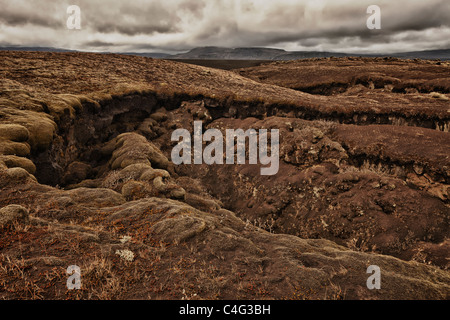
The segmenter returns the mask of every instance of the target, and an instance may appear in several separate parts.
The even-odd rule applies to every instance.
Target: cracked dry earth
[[[448,270],[449,234],[449,175],[450,171],[449,104],[450,66],[441,62],[386,59],[331,58],[267,64],[246,69],[226,71],[140,57],[73,53],[0,52],[0,299],[449,299],[450,275]],[[280,129],[280,170],[276,176],[261,176],[259,165],[175,165],[170,161],[172,132],[179,127],[192,131],[194,121],[202,120],[204,129]],[[66,290],[67,266],[76,265],[81,269],[82,290]],[[369,290],[366,285],[369,265],[381,267],[381,290]]]

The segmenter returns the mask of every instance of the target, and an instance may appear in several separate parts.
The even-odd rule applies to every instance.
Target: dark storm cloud
[[[339,1],[325,0],[169,0],[162,1],[152,0],[64,0],[60,1],[0,0],[0,42],[18,45],[35,45],[56,46],[84,50],[100,50],[121,51],[140,50],[173,51],[181,48],[188,49],[198,46],[255,46],[278,47],[292,50],[379,51],[393,52],[415,48],[419,50],[450,47],[450,0],[430,0],[426,1],[412,0],[343,0]],[[65,28],[67,6],[74,4],[80,6],[82,13],[82,30],[74,32]],[[380,6],[382,14],[382,30],[370,30],[366,28],[367,7],[374,4]]]
[[[109,9],[105,9],[90,2],[84,5],[80,4],[80,7],[86,8],[83,11],[85,15],[86,26],[95,32],[106,33],[118,33],[130,36],[142,34],[163,33],[171,33],[179,31],[177,25],[180,20],[173,8],[168,8],[164,7],[164,2],[149,2],[131,1],[127,2],[121,1],[108,1]]]
[[[48,27],[60,27],[62,22],[54,19],[48,19],[47,17],[33,16],[23,13],[12,12],[0,11],[0,23],[9,25],[14,26],[23,26],[28,24],[33,25]]]
[[[141,34],[166,33],[173,32],[177,30],[170,24],[150,25],[118,25],[113,23],[107,22],[109,23],[100,23],[94,26],[93,30],[102,33],[119,33],[131,36]]]
[[[26,27],[26,25],[33,26],[39,26],[55,28],[59,28],[63,25],[63,21],[61,18],[64,12],[61,12],[54,4],[50,4],[46,6],[39,2],[35,2],[32,7],[30,2],[27,3],[22,1],[8,1],[0,0],[0,25],[4,25]],[[63,8],[65,7],[61,7],[59,9]]]
[[[450,1],[424,1],[420,2],[410,1],[398,1],[409,5],[384,6],[380,4],[382,11],[382,30],[369,30],[366,26],[367,17],[366,10],[369,3],[376,3],[376,1],[355,1],[356,4],[340,6],[338,0],[333,5],[324,8],[319,17],[321,23],[311,27],[308,22],[302,23],[305,19],[299,18],[304,11],[301,7],[299,10],[285,13],[281,8],[276,12],[280,15],[276,18],[270,18],[275,26],[295,25],[293,17],[297,17],[300,22],[297,27],[290,30],[279,32],[264,31],[248,33],[243,39],[250,40],[264,38],[270,43],[307,40],[313,38],[327,39],[331,42],[337,38],[352,37],[388,42],[390,37],[401,32],[418,31],[445,26],[450,27]],[[276,19],[284,19],[283,23]],[[247,32],[243,29],[242,36]]]
[[[423,30],[428,28],[439,27],[443,25],[450,26],[450,2],[445,0],[446,1],[426,1],[420,2],[417,6],[408,8],[407,9],[393,12],[387,12],[385,18],[385,26],[387,30],[393,32],[409,30]]]

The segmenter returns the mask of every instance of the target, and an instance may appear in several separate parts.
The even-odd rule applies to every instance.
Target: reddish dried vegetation
[[[449,157],[447,82],[448,66],[427,62],[387,61],[375,59],[328,59],[266,65],[241,71],[253,81],[236,73],[138,57],[73,53],[68,54],[0,52],[0,297],[4,299],[388,299],[447,299],[450,291],[448,267]],[[205,166],[175,166],[170,162],[171,132],[178,127],[192,130],[193,120],[202,120],[205,128],[276,128],[280,130],[280,172],[272,177],[259,176],[259,166],[243,165]],[[67,291],[65,269],[70,265],[79,265],[82,273],[82,291]],[[382,290],[367,290],[367,266],[380,265],[382,272]],[[300,91],[307,85],[328,87],[327,95],[313,95]],[[415,87],[419,93],[396,93],[403,84]],[[335,90],[333,83],[347,83],[345,89]],[[129,262],[117,252],[132,252]],[[442,94],[435,98],[428,93],[432,90]]]

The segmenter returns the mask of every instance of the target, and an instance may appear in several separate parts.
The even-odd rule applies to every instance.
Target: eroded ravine
[[[49,149],[31,158],[37,167],[36,176],[41,183],[64,186],[69,188],[103,186],[111,171],[110,154],[104,152],[105,146],[116,137],[126,132],[138,134],[155,144],[169,159],[174,142],[170,142],[171,133],[177,128],[185,128],[191,131],[194,120],[204,121],[204,129],[217,128],[223,131],[228,128],[276,128],[281,130],[280,174],[270,178],[260,176],[258,169],[251,165],[195,166],[186,165],[161,168],[168,170],[175,184],[187,190],[187,203],[204,210],[212,210],[221,206],[237,213],[241,219],[258,225],[272,232],[292,234],[305,238],[326,238],[359,250],[380,252],[406,259],[421,259],[445,268],[447,263],[444,259],[448,234],[448,162],[440,161],[430,162],[424,149],[424,154],[405,153],[398,155],[386,153],[388,145],[383,146],[383,138],[388,142],[393,139],[402,146],[395,134],[402,134],[405,127],[390,127],[392,136],[373,136],[372,128],[384,130],[382,126],[348,126],[329,121],[309,121],[291,117],[283,111],[272,111],[269,115],[264,107],[239,108],[232,102],[227,106],[219,106],[209,99],[184,101],[187,97],[163,100],[151,95],[131,95],[110,101],[99,109],[86,105],[75,118],[62,118],[58,124],[60,131]],[[407,134],[432,134],[443,139],[444,153],[448,137],[446,133],[428,129],[408,127]],[[372,146],[370,141],[355,149],[353,137],[358,134],[371,136],[376,143]],[[206,192],[193,191],[192,185],[197,185]],[[435,139],[436,146],[443,142]],[[418,218],[423,221],[416,227]],[[146,196],[144,191],[138,198]]]

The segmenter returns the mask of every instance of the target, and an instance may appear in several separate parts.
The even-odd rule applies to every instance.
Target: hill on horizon
[[[326,52],[319,52],[315,51],[307,52],[290,52],[282,49],[264,48],[237,48],[215,47],[198,47],[187,52],[171,56],[170,59],[212,59],[221,60],[219,59],[228,60],[293,60],[307,58],[321,58],[334,56],[337,57],[343,57],[349,55],[344,53]]]
[[[168,59],[193,59],[216,60],[274,60],[283,61],[304,59],[313,58],[346,57],[352,56],[365,57],[383,57],[387,56],[400,58],[413,59],[433,59],[450,60],[450,49],[432,50],[408,52],[392,53],[388,54],[384,53],[366,54],[338,52],[320,51],[287,51],[282,49],[264,48],[244,48],[208,47],[198,47],[187,52],[170,56]]]
[[[194,48],[186,52],[172,55],[164,52],[146,52],[142,53],[136,52],[99,52],[102,53],[114,53],[147,57],[158,59],[191,60],[262,60],[285,61],[314,58],[345,57],[353,56],[354,57],[393,57],[407,59],[418,59],[433,60],[437,59],[446,60],[450,60],[450,49],[429,50],[393,53],[380,53],[368,54],[322,51],[288,51],[281,49],[258,47],[245,47],[233,48],[209,46]],[[47,47],[38,47],[28,46],[24,47],[18,46],[0,46],[0,50],[13,51],[28,51],[51,52],[78,52],[80,51],[61,48]]]

